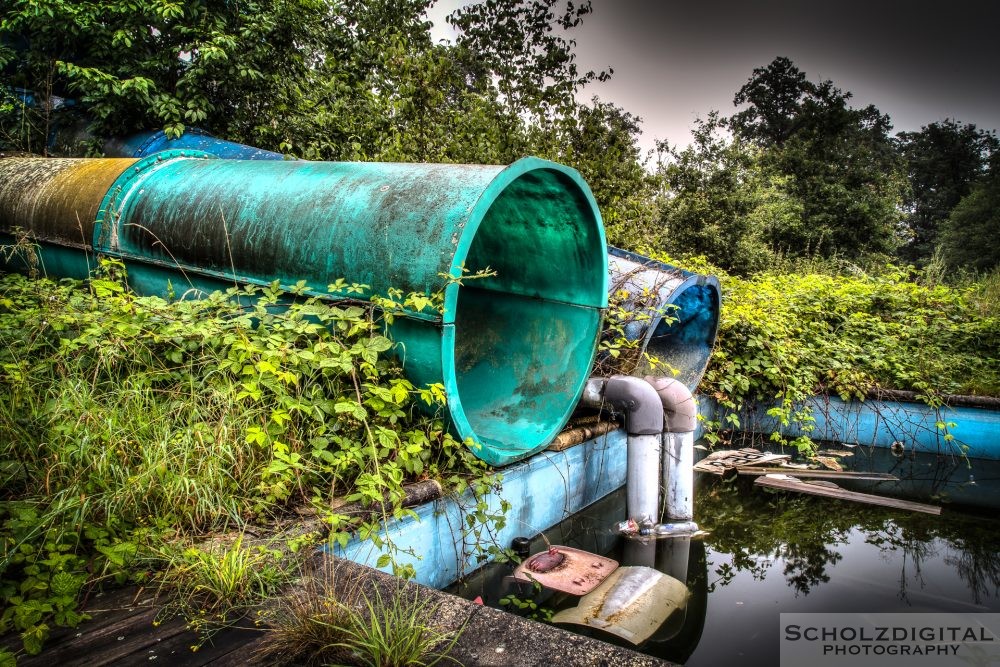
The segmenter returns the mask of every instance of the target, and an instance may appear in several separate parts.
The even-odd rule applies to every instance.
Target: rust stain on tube
[[[93,240],[94,223],[102,200],[118,176],[135,163],[134,159],[95,159],[91,160],[48,158],[18,158],[0,159],[0,232],[10,233],[15,228],[22,228],[35,240],[76,248],[89,248]]]

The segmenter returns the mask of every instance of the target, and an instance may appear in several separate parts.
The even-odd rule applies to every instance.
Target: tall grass
[[[331,559],[323,559],[321,570],[305,574],[301,585],[278,601],[267,615],[268,634],[260,656],[272,664],[345,664],[369,667],[429,667],[444,661],[458,663],[448,655],[464,631],[443,629],[435,623],[434,616],[438,607],[433,601],[421,596],[416,588],[404,586],[383,593],[377,585],[361,587],[360,582],[336,586],[336,567]]]
[[[158,521],[188,532],[243,520],[252,513],[262,472],[270,460],[270,452],[245,440],[247,426],[261,422],[269,408],[238,401],[234,383],[207,383],[197,376],[198,367],[207,368],[214,361],[203,357],[180,367],[159,356],[170,350],[150,346],[160,337],[155,330],[138,327],[128,330],[100,308],[84,312],[84,302],[55,286],[39,309],[4,312],[0,342],[4,348],[4,393],[0,399],[0,457],[15,474],[4,479],[3,492],[7,498],[40,491],[53,507],[75,512],[74,522],[133,524]]]
[[[1000,318],[1000,266],[992,271],[978,278],[970,285],[971,301],[977,309],[980,316]]]
[[[374,309],[355,304],[333,304],[285,295],[277,287],[234,289],[192,301],[171,302],[133,295],[118,274],[122,266],[112,263],[88,282],[33,280],[14,275],[0,277],[0,593],[0,633],[13,628],[25,634],[27,651],[38,651],[51,623],[73,625],[80,620],[74,605],[85,586],[110,575],[123,579],[136,571],[136,556],[167,553],[163,547],[288,512],[293,504],[327,505],[334,490],[396,510],[403,483],[425,475],[465,482],[470,476],[489,487],[489,472],[462,443],[454,441],[440,419],[417,407],[441,408],[440,387],[413,387],[387,353],[393,348]],[[234,556],[211,553],[205,557],[223,573],[239,568]],[[326,514],[336,538],[346,540],[351,518]],[[158,558],[171,572],[185,571],[173,557]],[[176,588],[184,592],[184,577],[175,577]]]

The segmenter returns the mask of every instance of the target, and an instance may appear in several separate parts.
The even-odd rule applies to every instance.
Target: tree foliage
[[[762,150],[738,138],[728,138],[722,134],[723,125],[717,114],[711,114],[708,119],[697,123],[692,144],[671,154],[673,159],[662,171],[669,193],[661,213],[666,246],[683,252],[704,256],[712,263],[738,275],[748,275],[764,269],[773,263],[777,249],[772,244],[774,238],[787,235],[802,222],[802,205],[788,192],[788,178],[775,171],[761,157]]]
[[[894,252],[896,245],[896,219],[905,186],[900,160],[889,135],[891,124],[888,117],[872,105],[857,110],[849,105],[851,94],[836,88],[830,80],[814,84],[786,58],[778,57],[767,67],[755,69],[750,79],[733,98],[736,105],[749,105],[728,120],[734,135],[764,149],[763,157],[780,173],[790,177],[789,188],[803,206],[802,224],[771,240],[790,255],[807,254],[856,257]]]
[[[663,172],[669,193],[662,201],[661,220],[665,227],[665,248],[676,254],[702,254],[718,265],[736,274],[749,274],[769,266],[778,258],[838,258],[873,266],[888,258],[898,245],[900,209],[907,186],[902,160],[890,135],[890,119],[872,105],[859,109],[850,106],[851,93],[839,90],[831,81],[813,82],[788,59],[779,57],[764,67],[758,67],[733,99],[740,110],[727,118],[713,112],[696,126],[693,142],[685,149],[669,151],[671,162]]]
[[[1000,172],[994,171],[988,178],[973,187],[972,191],[957,204],[947,219],[942,222],[940,233],[939,257],[946,267],[953,269],[963,268],[978,271],[991,271],[1000,265]]]
[[[589,0],[577,6],[570,2],[563,6],[559,0],[485,0],[462,8],[447,17],[447,21],[459,31],[458,46],[462,54],[470,58],[470,70],[476,77],[493,85],[508,108],[515,111],[526,110],[540,117],[553,116],[575,105],[575,94],[591,81],[607,78],[609,72],[579,72],[574,51],[575,41],[565,36],[566,32],[580,25],[584,17],[593,11]]]
[[[802,110],[803,102],[816,90],[816,86],[808,81],[805,73],[801,72],[788,58],[778,57],[767,66],[755,68],[750,79],[734,96],[734,105],[748,105],[746,109],[734,114],[730,120],[730,125],[736,135],[763,146],[781,145],[797,131],[796,123]]]
[[[906,215],[904,221],[907,240],[899,252],[904,260],[923,264],[930,259],[937,244],[939,230],[954,209],[988,170],[991,158],[1000,150],[1000,144],[994,132],[979,129],[973,124],[961,124],[951,119],[927,124],[918,132],[901,132],[896,137],[907,168],[910,190],[905,202]]]
[[[273,117],[281,107],[291,105],[306,74],[323,58],[331,38],[327,26],[334,18],[332,6],[325,0],[256,0],[238,3],[215,0],[176,2],[168,0],[116,0],[108,2],[53,0],[15,0],[4,13],[0,26],[0,37],[8,45],[0,55],[0,67],[10,83],[33,91],[44,101],[53,95],[78,99],[92,119],[98,135],[117,134],[159,126],[172,135],[179,135],[187,124],[197,124],[210,130],[250,124],[259,117]]]

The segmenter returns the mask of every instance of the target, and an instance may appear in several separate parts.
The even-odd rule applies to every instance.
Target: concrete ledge
[[[384,601],[400,593],[417,596],[437,609],[430,621],[446,630],[464,629],[449,656],[464,667],[552,667],[560,665],[579,667],[640,667],[672,664],[659,659],[526,619],[417,584],[407,582],[364,565],[319,553],[316,561],[318,569],[333,568],[333,594],[343,599],[360,593],[374,600],[377,592]],[[446,660],[439,664],[456,664]]]

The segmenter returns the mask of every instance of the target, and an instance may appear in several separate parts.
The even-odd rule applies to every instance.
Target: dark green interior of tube
[[[454,382],[469,426],[479,441],[499,452],[498,457],[532,452],[545,444],[566,421],[590,372],[606,299],[607,259],[599,212],[576,179],[565,173],[550,169],[535,169],[518,177],[492,202],[476,232],[464,264],[471,274],[489,267],[497,273],[496,277],[468,281],[460,288],[455,316]]]

